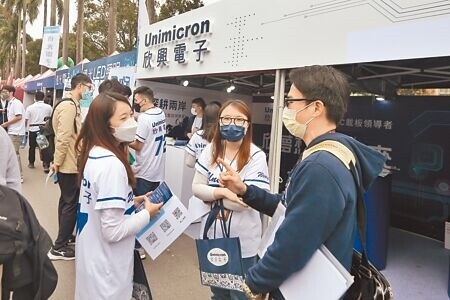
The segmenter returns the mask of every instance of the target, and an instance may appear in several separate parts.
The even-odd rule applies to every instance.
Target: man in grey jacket
[[[11,140],[5,130],[0,130],[0,185],[4,185],[17,191],[20,193],[22,192],[20,172],[19,165],[16,156],[15,150]]]

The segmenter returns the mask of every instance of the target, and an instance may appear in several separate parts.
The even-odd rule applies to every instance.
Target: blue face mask
[[[82,99],[81,100],[91,103],[89,102],[92,102],[93,98],[93,92],[89,90],[85,91],[82,95]]]
[[[243,126],[231,125],[221,125],[220,127],[220,131],[222,138],[226,140],[231,142],[235,142],[240,140],[244,138],[245,133],[245,129]]]

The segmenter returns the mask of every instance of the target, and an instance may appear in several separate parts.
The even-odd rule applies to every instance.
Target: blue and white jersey
[[[202,137],[204,130],[199,130],[194,133],[186,146],[185,151],[191,155],[198,159],[201,153],[204,149],[209,143],[207,140]]]
[[[139,114],[138,121],[138,127],[135,139],[144,144],[142,149],[140,151],[136,151],[136,161],[134,168],[137,177],[142,178],[148,181],[159,182],[164,180],[165,166],[165,147],[166,121],[165,114],[159,107],[155,107]]]
[[[120,241],[112,243],[108,242],[103,238],[100,214],[102,209],[120,208],[125,212],[133,207],[133,195],[132,190],[128,183],[128,179],[125,167],[119,159],[110,151],[96,146],[90,152],[84,171],[80,191],[77,216],[76,269],[76,282],[75,299],[113,299],[126,299],[130,299],[132,288],[132,283],[129,279],[133,277],[133,260],[134,236],[125,237]]]
[[[240,237],[241,250],[243,258],[255,256],[261,239],[262,226],[259,212],[251,208],[247,208],[240,211],[235,211],[232,213],[230,227],[230,237]],[[263,189],[269,190],[270,186],[268,172],[268,168],[265,153],[252,143],[250,151],[250,158],[248,162],[239,173],[240,176],[244,183],[257,186]],[[219,175],[224,169],[216,164],[211,164],[212,156],[212,145],[208,144],[200,156],[195,166],[196,170],[207,177],[209,186],[219,187]],[[218,222],[215,230],[213,225],[208,233],[208,238],[214,238],[214,230],[216,238],[222,237],[222,231]],[[232,161],[225,160],[230,164],[232,168],[237,169],[237,164],[236,160]],[[204,223],[208,215],[203,218],[202,233],[204,227]]]

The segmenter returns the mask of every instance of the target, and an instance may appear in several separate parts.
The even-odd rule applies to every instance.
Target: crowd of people
[[[6,132],[0,129],[0,158],[2,165],[0,184],[10,186],[20,192],[21,166],[19,147],[27,131],[29,144],[28,167],[34,168],[36,141],[41,125],[50,118],[55,137],[48,137],[54,147],[42,152],[43,171],[55,173],[61,193],[58,206],[58,235],[48,255],[51,260],[76,260],[76,278],[75,299],[131,299],[134,249],[140,249],[141,259],[146,256],[134,236],[160,211],[162,204],[151,203],[147,196],[164,180],[165,166],[165,137],[168,132],[164,110],[156,106],[152,89],[144,86],[131,90],[116,80],[106,80],[98,88],[99,94],[91,103],[85,119],[81,120],[80,100],[91,99],[94,87],[88,75],[81,73],[71,78],[71,90],[53,108],[44,103],[45,95],[41,92],[35,93],[35,102],[25,110],[21,101],[14,98],[14,87],[4,86],[1,91],[1,121],[11,141],[6,141]],[[223,103],[196,98],[192,102],[191,116],[184,134],[189,141],[186,147],[185,164],[196,169],[191,189],[197,200],[212,209],[217,204],[223,205],[224,213],[216,216],[216,220],[226,223],[230,237],[239,237],[245,281],[240,291],[211,287],[212,299],[264,299],[266,293],[273,299],[284,299],[278,288],[291,275],[304,267],[313,254],[323,243],[344,267],[350,268],[353,244],[356,232],[356,205],[357,191],[351,174],[339,160],[330,153],[319,150],[293,166],[285,191],[280,194],[271,194],[266,154],[252,142],[252,116],[250,107],[243,101],[234,98]],[[336,128],[346,111],[351,89],[344,74],[329,66],[311,66],[292,70],[289,77],[292,85],[286,98],[283,113],[283,123],[291,134],[304,142],[307,149],[325,140],[339,141],[352,151],[357,160],[357,168],[361,183],[365,190],[380,172],[385,160],[381,154],[345,135],[336,132]],[[286,206],[286,215],[264,257],[258,258],[257,252],[262,236],[262,213],[272,217],[279,204]],[[219,225],[213,226],[206,234],[210,239],[224,237]],[[202,220],[201,234],[205,225],[206,215]],[[129,161],[131,152],[136,161]],[[132,106],[128,99],[133,96]]]

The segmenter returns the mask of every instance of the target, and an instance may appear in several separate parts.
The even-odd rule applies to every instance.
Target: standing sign
[[[49,68],[57,68],[57,64],[59,48],[59,40],[60,26],[48,26],[44,27],[43,38],[42,42],[41,53],[39,63],[40,65],[45,66]]]

